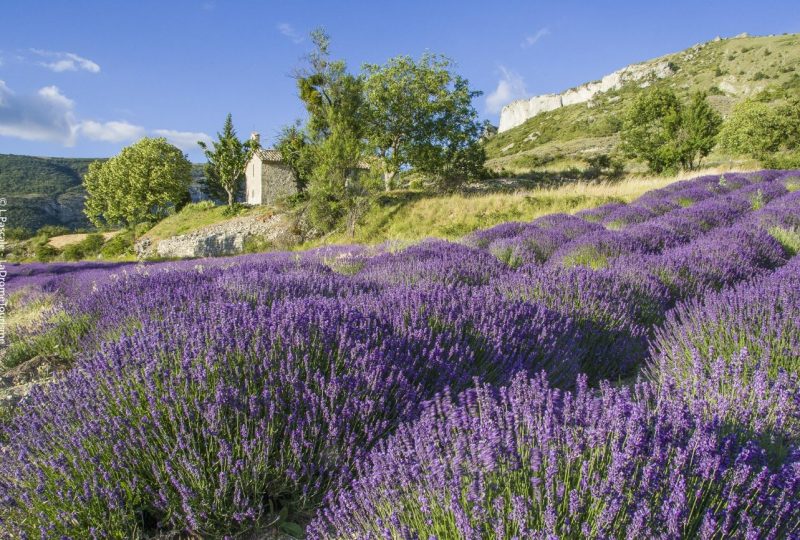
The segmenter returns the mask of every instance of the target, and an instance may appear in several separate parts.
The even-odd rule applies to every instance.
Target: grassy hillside
[[[714,41],[648,61],[653,64],[664,61],[669,61],[674,74],[651,84],[670,87],[684,98],[697,91],[707,91],[711,105],[725,117],[736,103],[748,98],[755,98],[776,104],[793,95],[800,95],[800,33],[778,36],[732,38]],[[602,153],[613,154],[617,145],[624,112],[636,96],[646,90],[633,82],[618,90],[599,94],[590,102],[568,106],[535,116],[520,126],[497,135],[487,143],[488,164],[491,169],[520,173],[536,170],[554,170],[585,166],[585,158]],[[706,165],[731,164],[748,165],[715,151],[706,161]],[[628,162],[626,168],[634,171],[642,167]]]
[[[507,221],[530,221],[542,215],[553,213],[572,213],[611,202],[630,202],[649,190],[657,189],[682,179],[704,174],[723,172],[721,169],[694,171],[681,176],[657,177],[632,177],[616,182],[571,182],[555,187],[533,187],[484,193],[433,196],[411,191],[385,194],[376,200],[360,222],[353,238],[341,232],[309,243],[305,247],[331,243],[358,243],[375,244],[387,241],[411,242],[430,237],[453,240],[479,229],[487,228]]]
[[[90,226],[82,211],[85,193],[81,186],[81,180],[93,160],[82,158],[45,158],[15,155],[0,155],[0,192],[8,199],[9,215],[9,226],[26,228],[34,230],[44,225],[63,225],[73,229]]]
[[[293,247],[300,249],[330,244],[346,244],[350,243],[377,244],[387,241],[411,243],[428,237],[455,240],[473,231],[509,221],[529,221],[549,213],[570,213],[612,202],[629,202],[647,191],[660,188],[684,177],[632,177],[616,182],[568,182],[554,187],[535,187],[519,182],[504,187],[494,186],[488,190],[464,194],[434,195],[422,191],[400,190],[377,196],[359,222],[353,237],[343,232],[336,232]],[[225,215],[225,207],[202,203],[187,206],[180,212],[161,221],[143,236],[155,241],[190,232],[233,219]],[[241,210],[235,218],[282,212],[294,213],[302,221],[303,207],[291,210],[262,206]],[[691,175],[701,174],[694,170]]]
[[[45,225],[60,225],[73,229],[90,228],[91,224],[83,214],[83,203],[86,196],[81,184],[91,162],[96,160],[91,158],[61,158],[0,154],[0,193],[8,199],[9,217],[8,226],[25,228],[34,231]],[[195,182],[203,176],[202,165],[194,163],[192,174]]]

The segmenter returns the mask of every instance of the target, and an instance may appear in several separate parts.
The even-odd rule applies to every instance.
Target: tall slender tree
[[[362,80],[348,72],[344,61],[330,59],[330,38],[323,29],[315,29],[310,36],[315,48],[306,58],[306,65],[296,73],[299,96],[308,111],[308,120],[305,129],[306,140],[302,143],[303,162],[309,163],[309,213],[312,223],[321,230],[329,230],[344,218],[355,225],[364,193],[356,172],[365,155],[364,136],[364,97]]]
[[[235,195],[239,188],[244,177],[247,164],[259,146],[258,142],[252,139],[240,141],[233,126],[232,115],[228,113],[222,132],[217,133],[217,140],[212,142],[212,149],[204,141],[198,141],[198,145],[202,148],[208,161],[205,168],[206,174],[206,182],[211,190],[215,188],[221,188],[227,196],[227,203],[229,207],[233,206]]]

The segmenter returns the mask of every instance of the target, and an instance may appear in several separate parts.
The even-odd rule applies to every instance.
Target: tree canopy
[[[404,167],[410,167],[437,177],[451,175],[457,171],[471,175],[481,170],[485,156],[477,144],[483,130],[471,101],[482,93],[470,90],[468,81],[455,73],[453,61],[444,56],[426,53],[417,61],[408,56],[400,56],[390,59],[385,65],[365,64],[363,70],[367,126],[366,134],[370,150],[382,160],[385,188],[389,190],[393,178]]]
[[[800,138],[798,134],[800,118],[800,102],[794,101],[780,107],[775,107],[766,103],[748,100],[737,105],[723,127],[720,133],[720,144],[728,151],[737,155],[750,156],[759,159],[764,159],[783,148],[794,149],[800,144]]]
[[[204,141],[198,141],[198,145],[202,148],[208,161],[205,167],[206,176],[203,187],[205,192],[216,199],[224,192],[229,207],[233,206],[235,195],[239,189],[245,174],[245,169],[253,154],[258,147],[258,142],[251,139],[240,141],[233,126],[232,115],[228,114],[225,121],[222,132],[217,133],[217,140],[212,142],[212,149]]]
[[[685,169],[693,169],[713,149],[722,118],[707,104],[705,93],[694,94],[688,107],[684,105],[674,92],[667,88],[657,87],[639,95],[626,113],[622,130],[622,150],[629,157],[645,161],[652,172],[659,173],[681,167]]]
[[[321,230],[329,230],[344,218],[352,231],[359,214],[367,205],[370,192],[380,187],[376,172],[382,170],[385,190],[392,188],[392,181],[401,170],[411,169],[420,173],[440,188],[451,187],[466,179],[482,174],[485,155],[480,139],[483,130],[471,101],[481,93],[471,90],[467,80],[455,73],[453,62],[444,56],[426,53],[418,61],[406,56],[394,57],[384,65],[366,64],[359,75],[349,73],[345,61],[331,59],[329,35],[319,28],[310,34],[314,48],[296,74],[298,93],[308,114],[306,124],[285,127],[278,139],[277,146],[283,158],[296,175],[300,189],[307,188],[309,220]]]
[[[191,164],[182,152],[163,138],[144,138],[123,149],[119,154],[104,162],[96,161],[91,164],[83,182],[88,195],[84,210],[88,218],[96,225],[121,225],[134,229],[137,224],[162,219],[173,209],[188,199],[191,180]]]

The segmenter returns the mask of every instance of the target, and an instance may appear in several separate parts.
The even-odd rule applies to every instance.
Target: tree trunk
[[[226,192],[228,196],[228,206],[230,209],[233,205],[233,191],[231,190],[226,190]]]
[[[384,188],[386,192],[390,191],[391,187],[392,181],[396,173],[392,171],[385,170],[383,174],[384,186]]]

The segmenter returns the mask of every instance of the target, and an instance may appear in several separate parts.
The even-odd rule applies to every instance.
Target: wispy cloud
[[[528,48],[534,45],[538,42],[543,38],[551,33],[548,27],[543,27],[533,34],[525,37],[521,44],[521,48]]]
[[[92,73],[100,73],[100,66],[91,60],[70,52],[65,52],[49,51],[38,49],[30,49],[31,52],[41,57],[49,59],[49,61],[43,61],[38,64],[55,72],[76,71],[86,71]]]
[[[166,138],[170,143],[185,151],[198,150],[198,141],[202,141],[207,144],[211,144],[211,137],[207,134],[203,132],[196,132],[182,131],[163,129],[157,129],[152,132],[157,136]]]
[[[212,11],[216,8],[216,4],[213,0],[209,0],[204,2],[201,4],[201,9],[204,11]]]
[[[498,82],[496,89],[486,96],[486,105],[487,111],[493,114],[499,113],[503,106],[516,99],[527,97],[527,92],[523,78],[517,73],[503,66],[499,66],[501,77]]]
[[[80,122],[77,127],[79,134],[91,140],[116,143],[136,140],[144,136],[146,132],[145,128],[123,121],[96,122],[96,121],[89,120]]]
[[[302,42],[305,38],[300,34],[299,34],[291,24],[285,22],[277,25],[277,28],[280,33],[291,40],[293,43],[298,44]]]

